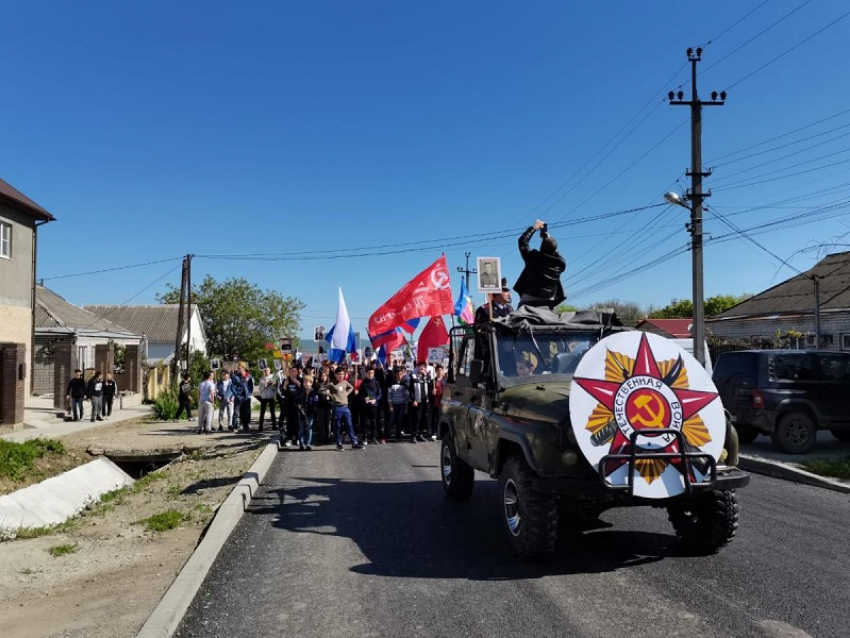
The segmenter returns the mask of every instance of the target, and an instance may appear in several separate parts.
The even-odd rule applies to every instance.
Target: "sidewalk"
[[[807,471],[800,466],[801,462],[817,459],[838,460],[850,458],[850,442],[837,441],[829,431],[819,431],[816,444],[809,453],[793,455],[776,450],[772,445],[770,437],[760,436],[753,443],[741,445],[740,467],[745,470],[778,478],[835,490],[850,494],[850,481],[819,476]]]
[[[24,429],[0,434],[0,438],[11,441],[20,442],[41,437],[54,438],[96,427],[146,416],[151,414],[150,406],[141,404],[140,398],[136,396],[123,397],[125,408],[120,408],[120,402],[116,399],[111,417],[102,421],[90,422],[90,403],[85,403],[85,419],[76,422],[64,420],[64,412],[57,411],[53,406],[53,399],[48,397],[29,397],[26,401],[24,413]]]

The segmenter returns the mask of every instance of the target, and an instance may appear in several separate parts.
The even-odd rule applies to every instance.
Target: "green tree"
[[[295,297],[285,297],[275,290],[262,290],[243,278],[232,278],[220,282],[207,275],[199,286],[192,286],[192,302],[198,305],[207,339],[207,352],[230,359],[235,355],[246,361],[253,361],[267,354],[264,344],[281,336],[296,335],[300,328],[300,312],[306,306]],[[157,295],[159,303],[179,303],[180,289],[169,284],[167,292]]]
[[[597,309],[613,309],[617,316],[624,325],[633,325],[647,316],[647,312],[637,304],[629,301],[621,301],[617,299],[613,299],[601,302],[595,303],[592,306]]]
[[[578,308],[575,306],[567,304],[560,304],[553,309],[554,313],[560,314],[568,312],[577,312]]]
[[[711,297],[705,299],[704,308],[706,316],[715,316],[744,301],[753,295],[745,293],[741,295],[718,295]],[[689,318],[693,317],[693,305],[691,299],[673,299],[667,306],[653,311],[649,316],[653,318]]]

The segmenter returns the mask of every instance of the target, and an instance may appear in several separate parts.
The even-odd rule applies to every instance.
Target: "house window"
[[[850,334],[842,334],[841,337],[841,346],[842,350],[850,350]]]
[[[0,222],[0,257],[4,258],[11,259],[12,229],[11,225],[5,222]]]

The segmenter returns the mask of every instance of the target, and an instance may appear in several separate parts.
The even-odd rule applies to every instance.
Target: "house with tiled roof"
[[[6,182],[0,179],[0,359],[4,363],[0,368],[0,426],[19,427],[23,420],[24,400],[31,388],[33,345],[33,327],[35,300],[35,277],[38,227],[55,219],[49,212]]]
[[[706,320],[706,325],[715,336],[727,340],[744,342],[756,347],[779,345],[786,347],[815,348],[830,350],[850,350],[850,252],[841,252],[828,255],[810,269],[762,292],[740,303],[715,317]],[[819,330],[820,336],[819,343],[816,334]]]
[[[649,318],[639,321],[636,325],[636,329],[645,332],[651,332],[667,338],[683,339],[692,337],[691,328],[694,321],[690,318],[658,319]]]
[[[103,317],[98,316],[69,302],[53,291],[41,285],[36,285],[35,334],[35,354],[33,366],[33,392],[40,394],[54,392],[54,359],[53,354],[58,344],[71,344],[75,350],[75,365],[84,370],[95,368],[95,350],[98,345],[106,345],[111,342],[118,346],[142,345],[143,337]]]
[[[178,322],[179,304],[154,304],[152,305],[84,305],[83,309],[99,317],[104,317],[133,332],[145,336],[146,356],[149,363],[163,362],[169,364],[174,353]],[[192,304],[191,309],[189,326],[184,326],[181,338],[181,344],[186,344],[191,337],[190,351],[206,352],[206,336],[197,304]]]

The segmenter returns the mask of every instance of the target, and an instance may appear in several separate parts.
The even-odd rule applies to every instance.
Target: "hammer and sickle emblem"
[[[447,273],[442,269],[436,269],[431,274],[431,280],[433,284],[436,289],[440,289],[445,288],[448,282],[449,278]]]
[[[664,425],[663,420],[666,415],[664,404],[660,398],[653,395],[643,395],[636,398],[633,404],[643,412],[635,414],[634,420],[644,427],[651,428],[663,428]]]

